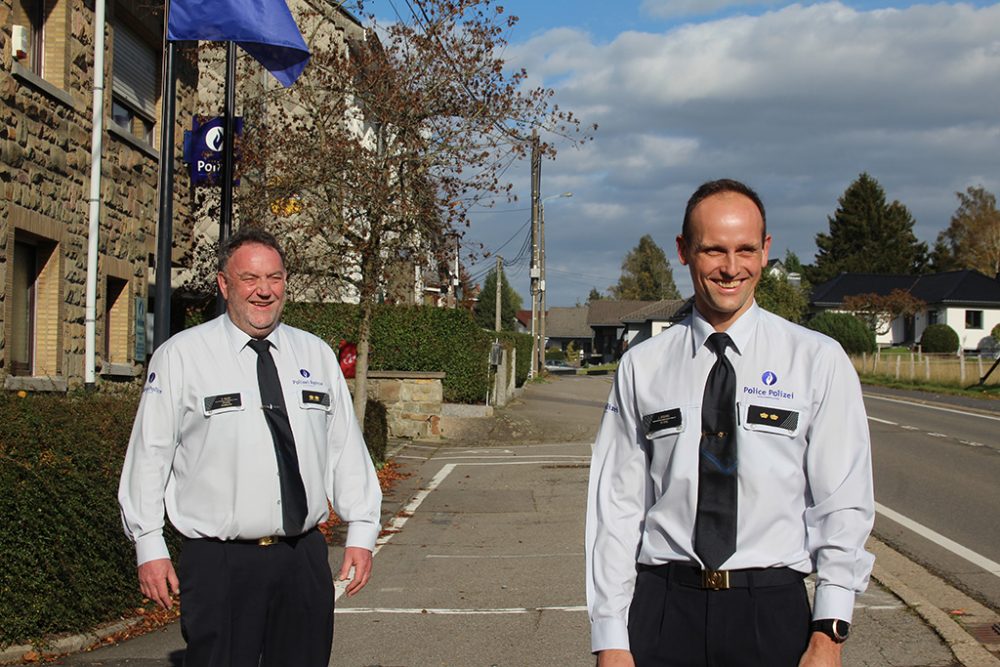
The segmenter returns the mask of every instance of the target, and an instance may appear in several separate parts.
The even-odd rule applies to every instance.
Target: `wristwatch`
[[[849,635],[850,629],[850,623],[839,619],[821,619],[812,621],[810,628],[812,632],[820,632],[828,636],[836,643],[840,644],[846,641]]]

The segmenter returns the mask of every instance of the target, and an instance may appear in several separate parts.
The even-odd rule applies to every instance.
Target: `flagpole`
[[[174,70],[175,56],[175,44],[167,38],[167,25],[169,14],[169,0],[165,1],[164,8],[164,30],[165,50],[161,102],[161,132],[159,170],[159,204],[157,234],[157,248],[155,266],[155,282],[154,335],[153,346],[154,350],[170,337],[172,234],[174,159],[174,130],[176,86]]]
[[[220,247],[231,236],[232,226],[235,135],[235,87],[237,56],[237,44],[230,40],[227,45],[225,91],[223,161],[221,175],[221,196],[219,238]],[[225,302],[221,294],[217,294],[217,311],[220,315],[225,309]]]

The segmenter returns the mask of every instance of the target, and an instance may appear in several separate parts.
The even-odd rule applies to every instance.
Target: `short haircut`
[[[285,263],[285,255],[283,250],[274,235],[268,232],[261,227],[252,225],[246,225],[241,227],[220,246],[217,255],[217,266],[219,272],[225,272],[228,262],[235,251],[244,245],[251,244],[259,244],[273,249],[279,254],[283,267]]]
[[[693,211],[699,203],[716,194],[729,193],[734,193],[742,195],[750,199],[756,206],[760,213],[763,222],[762,235],[762,241],[767,235],[766,215],[764,206],[759,196],[753,189],[741,182],[733,179],[720,179],[704,183],[691,195],[686,207],[682,228],[682,237],[686,243],[691,243],[690,219]]]

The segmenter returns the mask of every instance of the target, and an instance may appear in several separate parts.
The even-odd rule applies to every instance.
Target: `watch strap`
[[[839,619],[820,619],[812,621],[810,626],[811,632],[820,632],[828,636],[834,642],[840,644],[846,641],[849,635],[850,629],[850,623]]]

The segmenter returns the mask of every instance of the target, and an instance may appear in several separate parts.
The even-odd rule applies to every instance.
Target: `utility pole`
[[[531,173],[531,239],[532,251],[530,269],[532,312],[532,351],[529,378],[534,378],[538,373],[538,309],[539,304],[538,299],[540,283],[539,250],[540,194],[540,149],[537,129],[532,134]]]
[[[540,268],[539,293],[539,320],[540,322],[539,331],[538,369],[545,368],[546,356],[546,293],[545,270],[546,263],[545,254],[545,236],[544,225],[545,219],[544,210],[544,202],[540,200],[539,207],[540,212],[539,219],[539,246]]]
[[[501,288],[502,278],[502,257],[497,254],[496,261],[496,278],[495,301],[495,330],[499,332],[502,325],[501,306],[502,292]]]

